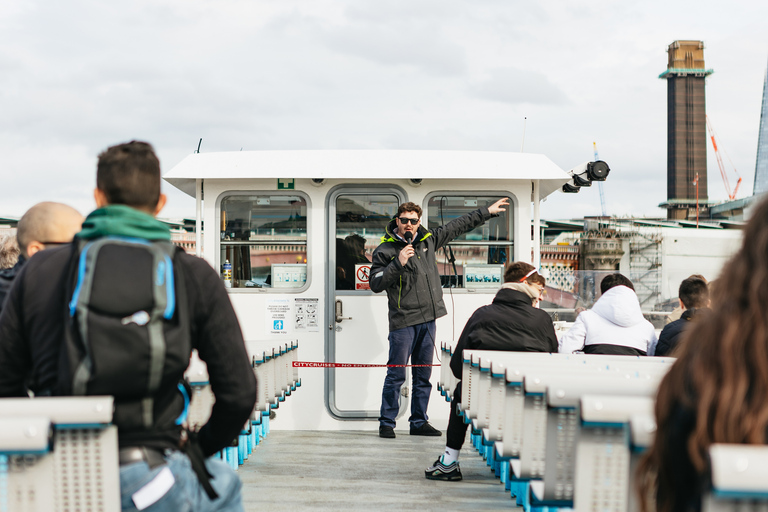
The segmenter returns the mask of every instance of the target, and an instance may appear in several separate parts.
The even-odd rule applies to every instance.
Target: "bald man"
[[[78,211],[68,205],[52,202],[43,202],[35,205],[26,212],[19,222],[16,236],[20,251],[18,262],[12,268],[0,270],[0,311],[13,282],[26,261],[38,252],[48,248],[71,242],[75,234],[80,231],[84,218]]]

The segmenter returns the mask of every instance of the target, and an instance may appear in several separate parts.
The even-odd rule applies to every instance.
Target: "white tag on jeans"
[[[175,479],[170,469],[167,466],[160,471],[156,477],[132,495],[132,500],[138,510],[142,510],[152,505],[162,498],[174,485]]]

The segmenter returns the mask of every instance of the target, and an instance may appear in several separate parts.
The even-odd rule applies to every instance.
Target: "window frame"
[[[492,243],[481,241],[461,241],[453,240],[448,244],[454,247],[475,247],[506,246],[510,248],[510,258],[505,265],[514,260],[516,234],[515,229],[515,218],[517,202],[516,196],[507,190],[496,191],[482,190],[469,190],[465,191],[449,190],[432,192],[424,197],[422,205],[422,225],[429,230],[429,205],[431,200],[441,197],[475,197],[486,196],[502,198],[506,197],[510,200],[507,207],[509,235],[511,239],[507,242]],[[493,294],[497,293],[499,288],[495,287],[487,288],[466,288],[464,282],[461,287],[454,287],[444,288],[454,293],[478,293]],[[441,258],[436,254],[437,265],[441,264]]]
[[[222,246],[266,245],[262,242],[254,244],[244,241],[237,241],[226,243],[221,237],[222,202],[228,198],[242,196],[267,196],[272,197],[277,196],[300,197],[305,201],[307,213],[306,240],[306,253],[307,257],[306,270],[306,281],[302,287],[268,288],[245,287],[241,288],[227,288],[227,293],[264,293],[297,294],[304,292],[311,286],[312,278],[311,265],[310,234],[312,230],[312,221],[311,214],[312,204],[310,195],[300,190],[230,190],[220,193],[216,199],[215,208],[216,224],[217,228],[215,236],[215,268],[223,282],[220,270],[222,265],[221,256]],[[292,241],[291,245],[301,245],[298,241]]]

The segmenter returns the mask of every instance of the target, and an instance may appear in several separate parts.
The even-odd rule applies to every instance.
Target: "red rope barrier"
[[[440,366],[440,364],[404,365],[371,364],[340,363],[324,362],[294,361],[292,363],[292,367],[305,368],[369,368],[392,367],[427,367]]]

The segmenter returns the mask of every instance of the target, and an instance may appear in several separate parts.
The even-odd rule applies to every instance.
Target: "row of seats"
[[[274,410],[302,384],[297,369],[293,367],[293,362],[298,360],[298,341],[293,342],[265,351],[258,351],[259,342],[245,342],[257,381],[257,401],[251,417],[232,446],[226,448],[218,455],[227,462],[235,470],[248,459],[254,449],[269,432],[270,413]],[[192,388],[192,394],[187,422],[191,429],[196,430],[207,422],[215,400],[208,381],[208,373],[204,362],[193,352],[190,364],[185,375]]]
[[[578,511],[620,512],[637,510],[633,486],[633,477],[640,453],[651,444],[655,432],[654,399],[658,384],[675,359],[620,356],[574,355],[465,350],[463,355],[462,402],[459,407],[471,428],[471,442],[525,510],[543,511],[572,508]],[[764,476],[768,468],[768,446],[721,445],[711,447],[713,492],[704,498],[704,512],[768,511],[768,483]],[[439,391],[450,401],[457,382],[449,367],[453,345],[443,342]]]
[[[87,397],[27,398],[5,398],[0,400],[0,512],[68,512],[73,511],[120,512],[117,429],[112,424],[113,398],[104,396]]]
[[[114,398],[107,396],[72,397],[0,398],[0,512],[119,512],[120,500],[117,428],[112,424]],[[291,363],[297,359],[298,343],[293,342],[269,351],[251,355],[253,368],[258,380],[258,399],[254,412],[234,445],[219,454],[235,468],[251,455],[253,449],[269,431],[269,414],[301,385],[297,370]],[[213,401],[205,365],[195,354],[186,373],[193,389],[187,421],[191,427],[200,427],[209,418]]]

